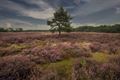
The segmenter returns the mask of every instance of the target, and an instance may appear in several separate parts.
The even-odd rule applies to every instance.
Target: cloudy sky
[[[50,19],[55,11],[59,6],[64,6],[65,9],[70,13],[73,18],[73,20],[72,21],[74,26],[83,25],[91,25],[108,24],[113,24],[120,23],[120,0],[0,0],[0,27],[6,27],[4,28],[10,27],[17,28],[21,27],[25,29],[49,29],[49,26],[46,25],[46,20]]]

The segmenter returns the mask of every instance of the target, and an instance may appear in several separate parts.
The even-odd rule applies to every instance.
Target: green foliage
[[[117,24],[113,25],[107,25],[93,26],[81,26],[77,28],[75,28],[75,31],[90,32],[105,32],[118,33],[120,32],[120,24]]]
[[[4,28],[0,28],[0,32],[22,32],[24,30],[21,28],[14,28],[16,29],[12,28],[8,28],[6,29]]]
[[[0,28],[0,32],[6,32],[8,31],[3,28]]]
[[[15,28],[17,29],[13,31],[17,32],[22,32],[24,30],[21,28]]]
[[[51,26],[51,27],[50,31],[53,32],[58,31],[59,32],[59,36],[60,35],[62,31],[67,32],[71,32],[72,30],[71,24],[70,20],[72,19],[70,15],[69,15],[67,11],[65,11],[63,7],[60,7],[54,14],[54,18],[52,20],[48,20],[47,23],[47,24]]]

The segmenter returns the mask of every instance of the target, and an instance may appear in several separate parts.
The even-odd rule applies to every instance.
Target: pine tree
[[[69,15],[67,11],[65,11],[63,7],[60,7],[54,14],[54,18],[50,20],[47,21],[47,24],[51,26],[50,32],[51,30],[53,32],[58,31],[59,33],[59,37],[61,34],[61,32],[64,32],[62,31],[67,32],[71,32],[72,30],[71,24],[70,20],[72,19],[70,15]]]

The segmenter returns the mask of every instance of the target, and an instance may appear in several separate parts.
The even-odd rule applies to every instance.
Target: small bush
[[[120,46],[116,46],[116,44],[112,43],[110,43],[108,44],[109,48],[109,52],[107,53],[112,54],[119,54],[120,52]]]
[[[93,43],[89,46],[92,52],[99,52],[101,49],[101,44],[99,42],[95,42]]]
[[[4,57],[0,59],[0,80],[29,80],[30,78],[31,75],[32,77],[32,72],[34,68],[35,64],[34,66],[34,63],[31,62],[28,57],[23,56],[19,55],[15,56],[10,56]]]
[[[46,71],[45,71],[43,75],[40,79],[41,80],[60,80],[60,78],[58,74],[57,76],[57,72],[50,70]]]
[[[29,50],[25,50],[24,52],[29,53],[31,60],[38,64],[45,63],[54,62],[62,60],[62,57],[59,50],[58,50],[54,47],[49,47],[47,46],[42,48],[36,47],[34,48]]]
[[[89,53],[90,52],[85,49],[81,47],[74,47],[74,46],[71,48],[64,48],[63,51],[64,51],[62,55],[63,55],[64,58],[68,58],[73,57],[71,58],[80,57],[91,57],[91,54]]]
[[[72,80],[120,80],[120,73],[119,69],[120,71],[120,66],[118,64],[110,63],[105,63],[101,64],[103,63],[99,63],[93,60],[87,59],[82,59],[84,60],[78,59],[74,65],[73,68]],[[83,60],[84,62],[86,64],[83,64]],[[81,62],[82,60],[82,64]]]
[[[75,61],[75,65],[74,63],[73,67],[72,80],[98,80],[96,78],[98,75],[99,69],[98,71],[99,65],[96,61],[92,60],[87,60],[83,58],[84,59],[77,59],[79,60]]]
[[[119,66],[115,64],[107,63],[102,64],[100,67],[101,67],[100,70],[100,74],[99,72],[100,78],[102,80],[120,80],[120,73],[119,69],[120,71],[120,66]]]
[[[2,57],[12,55],[18,54],[19,51],[20,53],[20,49],[17,49],[8,47],[6,48],[0,48],[0,57]]]
[[[116,56],[111,57],[109,60],[110,63],[119,65],[120,67],[120,55],[116,55]]]

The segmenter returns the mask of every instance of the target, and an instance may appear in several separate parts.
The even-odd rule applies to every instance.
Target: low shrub
[[[119,65],[120,67],[120,55],[116,55],[112,57],[109,59],[109,61],[110,63]]]
[[[30,78],[33,74],[33,72],[32,72],[35,66],[35,64],[30,61],[28,57],[20,55],[15,55],[17,56],[10,56],[4,57],[0,59],[0,80],[29,80]]]
[[[76,60],[74,65],[73,66],[72,79],[73,80],[98,80],[96,78],[98,75],[99,69],[98,71],[99,65],[96,61],[92,60],[87,60],[84,58],[82,59],[78,59]]]
[[[2,57],[10,55],[14,55],[18,53],[19,51],[20,53],[20,49],[16,49],[8,47],[6,48],[0,48],[0,57]]]
[[[38,64],[45,63],[46,63],[54,62],[62,60],[62,55],[61,57],[60,51],[59,51],[54,47],[47,47],[49,46],[41,48],[37,47],[36,47],[32,49],[26,50],[22,53],[27,53],[28,54],[29,53],[31,60]]]
[[[81,47],[78,47],[72,46],[72,48],[64,48],[63,50],[63,54],[61,55],[65,58],[68,58],[73,57],[71,58],[80,57],[91,57],[91,55],[89,51]]]
[[[101,49],[101,44],[98,42],[94,42],[90,45],[89,46],[92,52],[99,52]]]
[[[97,61],[86,59],[82,59],[84,60],[78,59],[80,60],[77,60],[73,67],[73,69],[72,80],[120,80],[120,70],[119,72],[120,66],[118,64],[106,63],[102,63],[104,64],[100,63],[96,62]],[[84,61],[85,64],[83,64]]]
[[[100,68],[100,74],[99,72],[100,78],[102,80],[120,80],[120,73],[119,69],[120,71],[120,66],[115,64],[109,63],[105,63],[101,65]]]
[[[45,71],[43,75],[39,80],[60,80],[59,74],[58,76],[56,71],[48,70],[49,71]]]
[[[117,45],[113,43],[110,43],[108,44],[109,48],[109,52],[107,53],[112,54],[119,54],[120,52],[120,46],[117,46]]]

